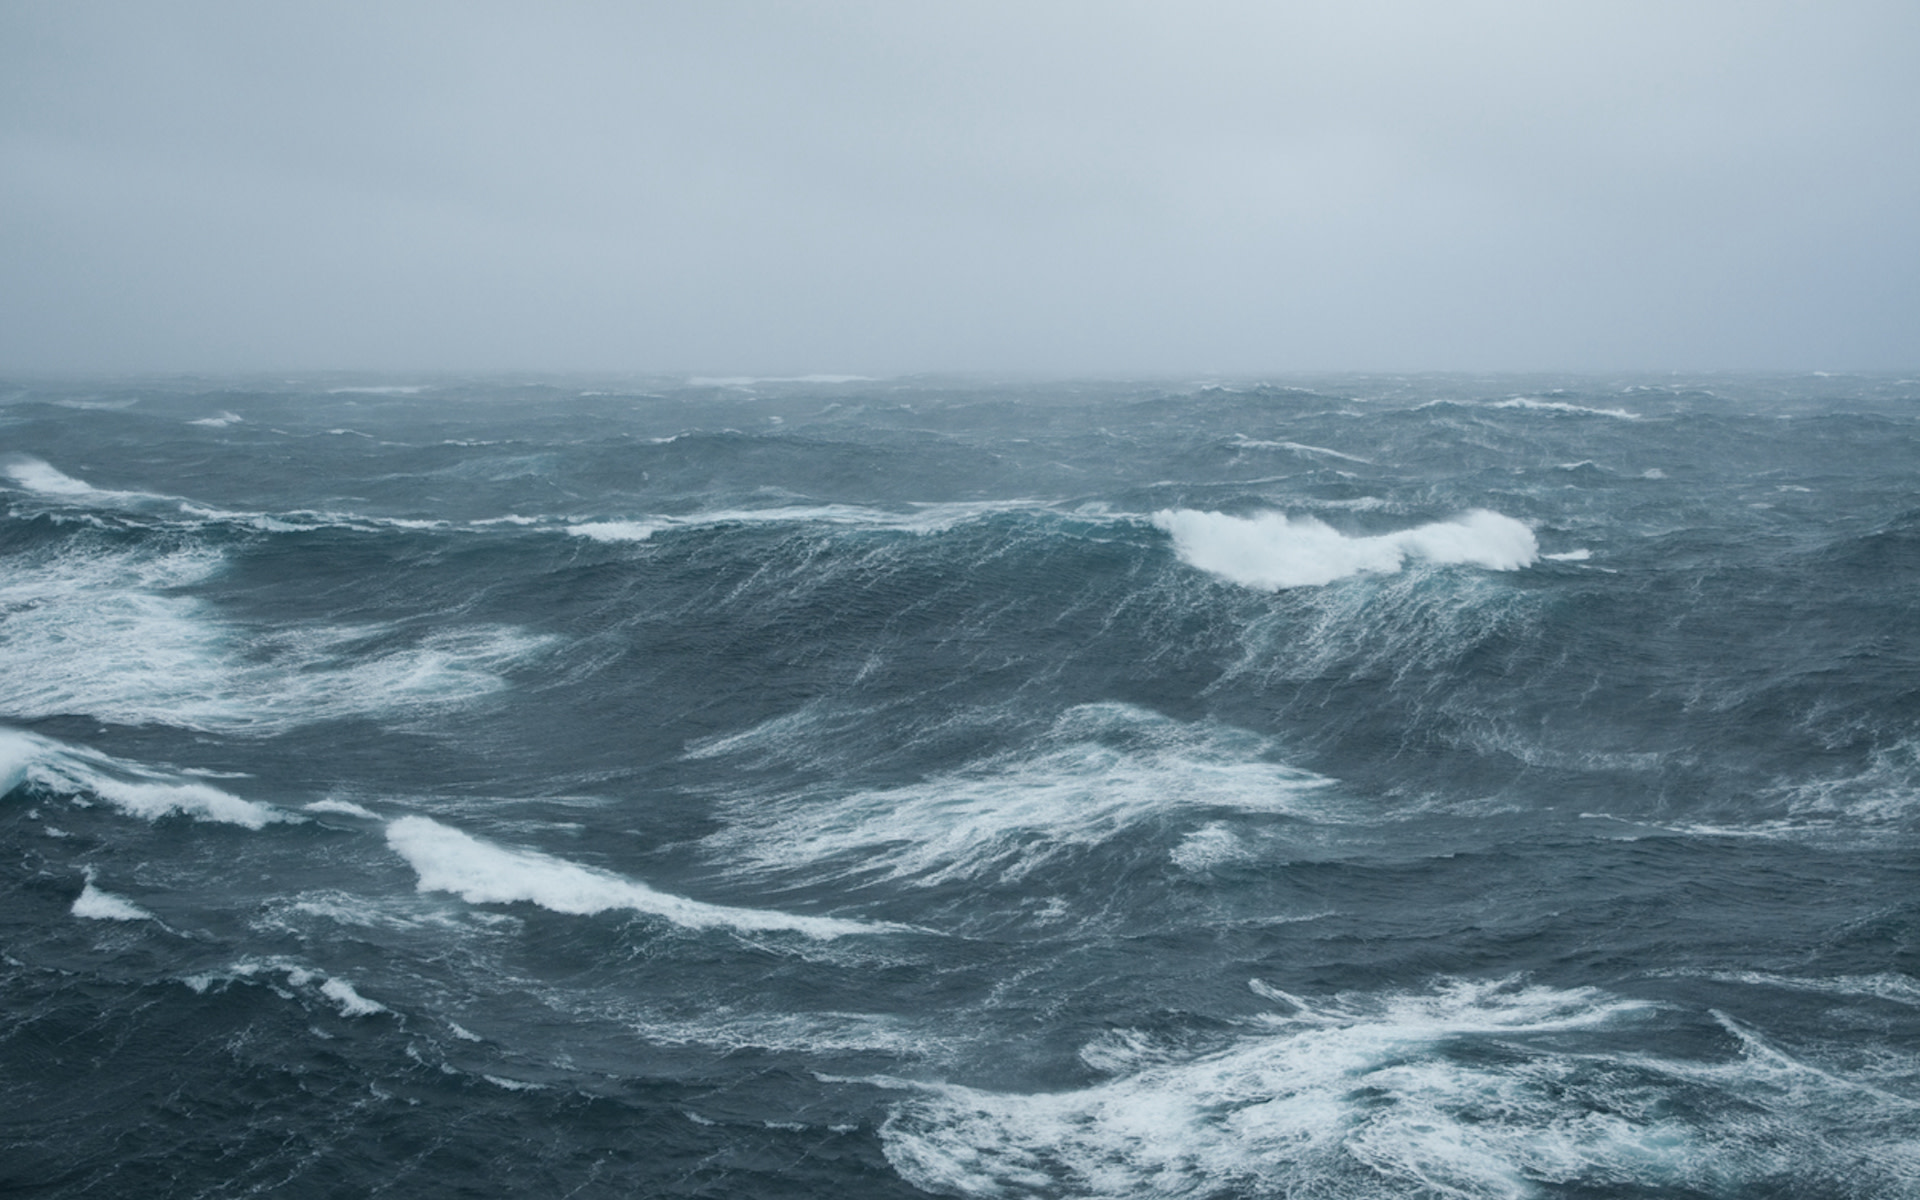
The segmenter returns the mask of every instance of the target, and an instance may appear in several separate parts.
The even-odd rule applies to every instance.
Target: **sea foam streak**
[[[245,800],[198,781],[180,779],[138,764],[16,730],[0,729],[0,795],[28,782],[62,794],[94,796],[122,811],[152,821],[175,813],[203,821],[232,824],[258,829],[272,821],[290,819],[272,807]]]
[[[909,511],[898,512],[854,505],[787,506],[761,509],[722,509],[681,516],[653,516],[637,519],[579,522],[565,526],[569,534],[605,542],[644,541],[666,530],[738,525],[822,525],[925,534],[943,532],[962,524],[1004,512],[1025,511],[1043,507],[1029,500],[914,504]]]
[[[532,851],[504,849],[424,817],[404,817],[388,825],[387,841],[418,873],[418,890],[449,892],[475,904],[529,902],[559,913],[589,915],[612,910],[629,910],[654,916],[693,929],[728,928],[745,931],[791,931],[822,939],[899,930],[900,926],[715,905],[663,893],[636,881]]]
[[[0,714],[25,719],[79,713],[129,725],[160,724],[237,733],[272,733],[313,721],[369,715],[404,717],[466,704],[505,688],[504,670],[546,645],[548,639],[503,626],[442,629],[411,645],[368,657],[358,644],[389,631],[383,626],[310,626],[263,639],[220,618],[207,603],[178,589],[204,582],[227,565],[221,552],[193,547],[162,551],[110,549],[77,542],[54,552],[15,556],[0,583],[0,669],[11,685],[0,699]]]
[[[1655,1014],[1648,1004],[1587,989],[1561,990],[1506,982],[1446,984],[1426,994],[1388,994],[1314,1006],[1254,980],[1254,990],[1290,1010],[1273,1018],[1274,1032],[1249,1036],[1213,1053],[1191,1055],[1126,1030],[1104,1036],[1081,1052],[1088,1065],[1117,1077],[1080,1090],[1022,1095],[882,1080],[919,1093],[899,1105],[881,1131],[886,1156],[911,1184],[941,1194],[985,1196],[1440,1195],[1518,1200],[1548,1186],[1611,1194],[1727,1194],[1815,1166],[1875,1189],[1916,1166],[1901,1115],[1889,1115],[1877,1095],[1833,1075],[1782,1068],[1777,1051],[1744,1038],[1707,1062],[1584,1049],[1587,1032],[1621,1028]],[[1682,1078],[1698,1089],[1691,1105],[1671,1103]]]
[[[926,885],[963,878],[1019,879],[1073,850],[1095,846],[1142,824],[1209,810],[1321,815],[1329,804],[1308,797],[1332,782],[1326,778],[1269,761],[1265,740],[1221,726],[1189,725],[1125,704],[1080,705],[1062,715],[1039,745],[903,786],[838,795],[742,798],[730,807],[731,824],[707,843],[749,870],[822,869],[831,876],[863,877],[876,874]],[[804,723],[776,720],[763,729],[768,739],[807,738]],[[697,753],[756,748],[751,732]]]
[[[1539,557],[1535,535],[1524,523],[1488,510],[1474,510],[1453,521],[1433,523],[1394,533],[1372,536],[1347,536],[1311,517],[1290,518],[1277,512],[1245,517],[1186,509],[1155,512],[1152,523],[1172,536],[1177,555],[1188,564],[1240,585],[1268,590],[1321,585],[1358,574],[1390,574],[1400,571],[1409,557],[1441,565],[1474,565],[1496,570],[1513,570],[1531,565]]]

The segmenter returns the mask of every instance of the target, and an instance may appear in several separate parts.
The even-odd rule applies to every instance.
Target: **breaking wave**
[[[642,883],[533,851],[505,849],[424,817],[404,817],[387,826],[387,843],[416,870],[419,891],[452,893],[473,904],[531,903],[555,912],[582,916],[620,909],[657,917],[690,929],[726,928],[751,932],[790,931],[821,939],[901,930],[900,926],[708,904],[658,891]]]
[[[1372,536],[1346,536],[1313,517],[1290,518],[1278,512],[1246,517],[1184,509],[1155,512],[1152,523],[1172,536],[1178,557],[1192,566],[1243,586],[1268,590],[1321,585],[1358,574],[1396,574],[1410,558],[1440,565],[1473,565],[1503,572],[1532,565],[1540,555],[1534,533],[1524,523],[1491,511],[1477,509],[1453,521],[1433,523],[1394,533]]]

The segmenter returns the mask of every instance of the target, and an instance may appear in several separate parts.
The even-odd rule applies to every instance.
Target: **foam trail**
[[[1155,512],[1152,524],[1172,535],[1176,552],[1183,562],[1240,585],[1268,590],[1321,585],[1357,574],[1396,574],[1410,557],[1441,565],[1475,565],[1495,570],[1513,570],[1531,565],[1539,556],[1537,541],[1525,523],[1488,510],[1474,510],[1453,521],[1437,522],[1385,535],[1348,537],[1314,518],[1269,513],[1243,518],[1221,513],[1182,509]]]
[[[661,892],[639,882],[536,852],[504,849],[422,816],[400,818],[387,826],[387,843],[411,865],[419,877],[418,890],[448,892],[475,904],[529,902],[558,913],[589,915],[612,910],[628,910],[655,916],[692,929],[727,928],[748,931],[791,931],[822,939],[900,930],[900,926],[708,904]]]
[[[291,819],[270,806],[248,801],[201,782],[171,777],[151,768],[17,730],[0,729],[0,781],[8,792],[28,781],[59,793],[93,795],[124,812],[150,821],[177,814],[201,821],[232,824],[258,830],[272,821]]]
[[[732,806],[730,826],[708,839],[735,866],[753,871],[808,869],[831,876],[862,877],[877,874],[927,886],[955,879],[1019,879],[1070,852],[1099,845],[1131,829],[1208,810],[1323,816],[1333,803],[1317,795],[1331,780],[1267,760],[1272,747],[1256,736],[1209,723],[1185,724],[1131,705],[1097,704],[1069,709],[1038,745],[902,786],[833,796],[751,797]],[[805,721],[781,719],[696,754],[752,750],[758,740],[805,744],[813,737]],[[1192,855],[1175,849],[1175,862],[1189,867]]]
[[[1593,415],[1625,420],[1640,420],[1640,414],[1623,409],[1605,409],[1583,406],[1560,401],[1545,401],[1523,397],[1515,397],[1510,399],[1494,403],[1490,407],[1504,409],[1526,409],[1562,412],[1574,414]]]
[[[1237,435],[1233,446],[1242,449],[1282,449],[1304,454],[1328,456],[1361,464],[1372,465],[1372,460],[1329,448],[1289,441],[1256,440]]]
[[[565,527],[569,534],[603,542],[643,541],[669,529],[708,528],[725,525],[764,525],[777,524],[824,525],[925,534],[942,532],[998,513],[1030,511],[1046,507],[1027,500],[912,504],[910,511],[898,512],[861,506],[835,504],[754,509],[724,509],[679,516],[657,516],[640,519],[578,522]]]

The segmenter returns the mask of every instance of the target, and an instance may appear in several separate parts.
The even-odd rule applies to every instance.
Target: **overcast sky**
[[[112,3],[0,0],[0,370],[601,369],[752,373],[962,370],[1123,373],[1450,368],[1896,368],[1920,366],[1920,3],[1628,2],[1182,2],[564,3]]]

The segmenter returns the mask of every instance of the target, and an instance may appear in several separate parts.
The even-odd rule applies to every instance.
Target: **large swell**
[[[415,1195],[1889,1197],[1920,1193],[1920,495],[1919,384],[1896,376],[1692,378],[1356,377],[1182,384],[876,380],[233,379],[10,383],[0,404],[0,889],[0,1187],[44,1196]]]

